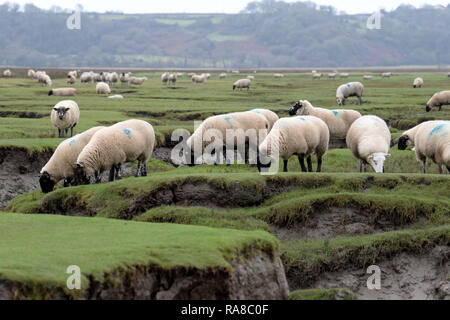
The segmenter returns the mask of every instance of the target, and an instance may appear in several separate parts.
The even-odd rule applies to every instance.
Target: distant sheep
[[[52,86],[52,81],[49,75],[45,74],[40,74],[38,77],[38,82],[48,86],[50,86],[48,87]]]
[[[393,75],[392,74],[391,72],[385,72],[387,73],[382,73],[382,77],[385,78],[389,78]]]
[[[195,84],[204,83],[206,80],[206,76],[204,75],[193,75],[191,79],[192,79],[192,83]]]
[[[83,72],[80,77],[80,82],[83,83],[88,83],[92,81],[93,80],[92,78],[92,74],[88,72]]]
[[[305,115],[314,116],[319,118],[325,122],[329,128],[331,137],[338,138],[346,138],[349,129],[353,123],[355,121],[361,117],[361,115],[359,112],[352,110],[333,110],[333,111],[326,109],[314,107],[309,101],[305,100],[300,100],[290,109],[289,113],[291,116],[298,115]]]
[[[146,121],[134,119],[118,123],[110,127],[102,129],[95,133],[89,142],[77,158],[76,180],[83,184],[89,184],[88,176],[95,175],[95,183],[101,183],[101,178],[100,173],[110,170],[109,181],[113,181],[120,178],[120,172],[122,164],[138,162],[138,167],[136,173],[136,177],[143,176],[147,176],[147,163],[151,157],[155,146],[155,135],[153,127]]]
[[[74,88],[59,88],[57,89],[53,89],[49,91],[48,95],[51,96],[76,96],[77,92],[78,91]]]
[[[339,106],[345,105],[346,99],[349,97],[356,96],[358,99],[359,104],[362,105],[362,98],[364,90],[364,87],[362,83],[358,82],[349,82],[351,83],[344,84],[338,87],[336,94],[336,99]]]
[[[225,73],[221,73],[219,76],[220,79],[225,79],[227,76],[227,74]]]
[[[373,76],[368,75],[364,75],[363,78],[363,80],[372,80],[373,78]]]
[[[42,192],[44,193],[48,193],[52,192],[56,184],[57,184],[62,180],[64,180],[64,187],[68,187],[73,181],[75,175],[76,163],[78,156],[96,132],[104,128],[105,127],[95,127],[64,141],[58,146],[50,159],[40,172],[41,175],[39,180]]]
[[[235,74],[240,74],[240,71],[238,70],[234,70],[230,73]]]
[[[322,168],[322,158],[328,150],[330,136],[328,126],[320,119],[313,116],[295,116],[297,117],[279,119],[274,125],[273,129],[259,146],[259,150],[263,159],[266,157],[273,161],[277,161],[278,156],[284,160],[284,172],[288,172],[288,161],[293,155],[297,155],[303,172],[312,172],[312,154],[316,153],[318,160],[317,172],[321,172]],[[307,158],[308,168],[305,165],[304,159]]]
[[[67,83],[70,84],[75,84],[76,82],[76,78],[72,76],[68,75],[70,76],[67,76]]]
[[[423,79],[419,77],[420,78],[416,78],[413,83],[413,88],[420,88],[422,87],[424,83]]]
[[[133,85],[143,85],[143,84],[147,79],[148,78],[142,77],[130,77],[129,83]]]
[[[449,105],[450,103],[450,91],[442,91],[434,94],[431,99],[427,102],[426,109],[427,112],[430,112],[433,108],[438,107],[440,112],[442,110],[442,106],[445,105]]]
[[[122,84],[127,84],[129,83],[131,74],[129,73],[125,73],[123,72],[120,77],[120,80]]]
[[[161,80],[163,84],[167,84],[168,83],[170,74],[168,73],[163,73],[161,76]]]
[[[172,84],[174,86],[176,84],[177,80],[177,74],[173,73],[175,74],[170,74],[168,78],[168,85]]]
[[[34,78],[36,77],[36,73],[33,69],[29,69],[31,70],[28,70],[27,75],[28,77],[33,79]]]
[[[415,146],[416,159],[423,164],[423,173],[426,174],[426,168],[427,158],[431,159],[438,165],[440,173],[443,174],[442,166],[445,165],[449,174],[450,174],[450,121],[441,121],[431,121],[425,122],[409,130],[404,132],[402,136],[399,140],[398,148],[401,150],[405,150],[409,146]]]
[[[274,78],[278,79],[283,78],[284,78],[284,75],[280,73],[276,73],[275,75],[274,73]]]
[[[322,78],[322,74],[320,73],[314,73],[313,75],[313,79],[321,79]]]
[[[67,137],[68,131],[70,128],[71,132],[71,138],[73,135],[73,128],[77,125],[79,121],[80,113],[77,103],[71,100],[66,100],[60,102],[56,104],[51,113],[51,121],[54,126],[58,128],[59,138]]]
[[[8,69],[3,72],[3,76],[6,78],[11,78],[12,76],[12,74],[11,70]]]
[[[350,149],[355,157],[360,160],[360,172],[367,172],[367,164],[370,164],[376,173],[380,173],[384,172],[384,164],[386,159],[390,154],[391,135],[388,127],[384,120],[375,116],[363,116],[355,121],[349,129],[346,140],[348,148]]]
[[[248,92],[249,89],[250,91],[251,81],[252,80],[246,79],[243,79],[236,81],[233,86],[233,92],[235,89],[239,89],[239,91],[246,88]]]
[[[96,93],[99,94],[110,94],[111,92],[111,90],[108,84],[104,82],[98,82],[96,86]]]
[[[77,71],[69,71],[67,75],[71,77],[74,77],[75,79],[79,76],[78,75]]]
[[[255,78],[254,76],[247,76],[247,79],[252,80],[256,79]]]
[[[329,73],[328,76],[328,78],[333,79],[337,77],[337,73]]]
[[[347,73],[341,73],[340,76],[340,78],[349,78],[349,74]]]

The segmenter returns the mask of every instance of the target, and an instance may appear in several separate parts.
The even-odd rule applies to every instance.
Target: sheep
[[[392,74],[391,72],[384,72],[386,73],[382,73],[382,78],[389,78],[393,75]]]
[[[448,72],[447,77],[450,78],[450,73],[449,74]]]
[[[250,111],[261,115],[265,117],[267,120],[269,124],[269,126],[268,131],[270,132],[274,125],[279,119],[278,115],[274,112],[270,110],[266,109],[254,109]]]
[[[147,79],[148,78],[142,77],[130,77],[129,79],[129,83],[133,85],[142,85]]]
[[[256,79],[255,78],[254,76],[247,76],[247,79],[252,80]]]
[[[3,72],[3,76],[6,78],[10,78],[12,77],[12,73],[11,70],[7,69]]]
[[[98,83],[98,82],[102,82],[102,76],[98,73],[93,73],[91,76],[92,81]]]
[[[247,88],[247,92],[250,88],[251,84],[251,80],[247,79],[242,79],[237,81],[236,81],[233,86],[233,92],[237,87],[240,91],[244,88]]]
[[[198,76],[200,75],[193,75],[192,78],[192,82],[193,84],[204,83],[206,80],[206,76],[204,75]]]
[[[48,193],[52,192],[56,184],[63,180],[64,180],[64,187],[68,187],[73,181],[75,173],[77,159],[80,153],[89,142],[94,134],[105,127],[95,127],[66,140],[59,144],[51,158],[41,170],[39,180],[42,192],[44,193]]]
[[[445,165],[450,175],[450,121],[438,120],[436,121],[429,121],[422,123],[415,127],[404,132],[399,140],[398,146],[399,150],[404,150],[409,146],[415,146],[416,158],[418,162],[422,162],[423,166],[423,173],[426,174],[426,168],[427,158],[432,159],[439,167],[440,174],[443,174],[442,165]]]
[[[314,107],[309,101],[305,100],[300,100],[290,109],[289,113],[291,116],[300,115],[305,115],[314,116],[319,118],[325,122],[329,128],[330,132],[330,136],[334,138],[346,138],[349,129],[353,123],[355,121],[361,117],[361,115],[359,112],[352,110],[333,110],[333,111],[326,109]]]
[[[131,74],[129,73],[125,73],[123,72],[120,77],[120,80],[122,84],[127,84],[129,83]]]
[[[313,79],[321,79],[322,78],[322,74],[320,73],[314,73],[313,75]]]
[[[336,99],[339,106],[345,105],[345,102],[347,98],[353,96],[357,96],[359,104],[360,105],[362,105],[362,98],[364,90],[364,87],[362,83],[358,82],[349,82],[351,83],[344,84],[338,87],[336,94]]]
[[[110,94],[111,92],[111,90],[108,84],[104,82],[98,82],[96,86],[96,93],[99,94]]]
[[[107,78],[107,82],[111,84],[116,84],[118,82],[119,78],[117,73],[115,72],[111,72],[113,73],[109,73]]]
[[[422,78],[419,77],[415,79],[413,83],[413,88],[421,88],[424,82]]]
[[[209,80],[211,76],[209,73],[203,73],[202,76],[205,76],[207,80]]]
[[[80,77],[80,82],[83,83],[88,83],[92,81],[92,77],[91,73],[87,72],[83,72],[81,76]]]
[[[77,92],[78,91],[74,88],[59,88],[57,89],[53,89],[49,91],[48,95],[51,96],[76,96]]]
[[[36,72],[34,70],[30,69],[29,69],[27,73],[27,75],[28,77],[33,79],[34,78],[36,77]]]
[[[51,113],[51,121],[54,126],[58,128],[59,138],[67,137],[68,131],[70,128],[71,132],[70,138],[73,136],[73,129],[78,123],[80,115],[80,111],[77,103],[71,100],[65,100],[56,104],[53,109]]]
[[[162,83],[166,85],[168,82],[170,74],[168,73],[164,73],[161,75],[161,79]]]
[[[221,73],[219,76],[220,79],[225,79],[227,76],[227,74],[225,73]]]
[[[341,73],[340,76],[340,78],[348,78],[349,76],[349,74],[347,73]]]
[[[89,184],[88,176],[94,174],[96,183],[101,183],[101,173],[110,170],[109,181],[113,181],[121,178],[120,175],[121,166],[125,163],[132,163],[138,160],[138,166],[135,177],[147,176],[147,163],[151,157],[155,146],[155,134],[152,125],[145,121],[133,119],[118,123],[110,127],[100,130],[94,134],[90,141],[78,156],[76,163],[77,167],[75,177],[81,184]]]
[[[439,107],[439,111],[441,111],[443,105],[449,105],[450,103],[450,91],[442,91],[434,94],[427,103],[426,106],[426,112],[430,112],[434,107]]]
[[[312,154],[315,153],[318,159],[317,172],[321,172],[322,168],[322,159],[324,155],[328,150],[330,135],[329,130],[325,122],[318,118],[313,116],[298,116],[296,117],[279,119],[275,124],[272,130],[260,145],[259,150],[263,157],[267,157],[272,161],[277,161],[276,157],[278,156],[284,160],[284,172],[288,172],[288,161],[293,155],[297,155],[303,172],[312,172]],[[307,157],[308,168],[306,168],[304,161]]]
[[[360,172],[367,172],[367,164],[370,164],[376,173],[380,173],[384,172],[384,165],[386,157],[390,156],[391,134],[385,121],[378,117],[369,115],[371,116],[364,116],[356,120],[349,129],[346,140],[347,145],[355,157],[360,160]]]
[[[75,84],[76,82],[76,78],[73,76],[69,76],[71,75],[67,76],[67,83],[70,84]]]
[[[363,80],[372,80],[373,78],[373,76],[368,75],[364,75],[363,78]]]
[[[78,75],[77,71],[69,71],[67,75],[69,76],[67,77],[72,77],[76,79]]]
[[[50,77],[46,74],[42,74],[38,76],[38,82],[48,86],[48,87],[52,86],[52,81]]]
[[[277,74],[274,74],[274,78],[278,79],[283,78],[284,78],[284,75],[279,73],[275,73]]]
[[[328,76],[328,78],[333,79],[335,79],[337,77],[337,73],[329,73]]]
[[[197,74],[193,73],[188,73],[188,77],[191,78],[195,75]]]
[[[249,159],[250,150],[257,150],[259,144],[265,137],[269,128],[269,123],[266,117],[260,113],[248,111],[213,116],[208,118],[202,122],[202,123],[189,138],[186,143],[187,147],[186,154],[186,162],[189,163],[190,156],[190,165],[195,165],[195,156],[198,156],[195,151],[199,149],[202,153],[208,145],[210,140],[206,138],[208,133],[220,133],[222,141],[216,142],[214,136],[214,143],[221,143],[224,147],[229,142],[233,142],[235,147],[239,143],[240,137],[245,140],[246,148],[244,152],[245,164]],[[222,150],[216,154],[216,164],[221,162],[220,158]],[[257,157],[258,170],[260,168],[259,163],[259,157]],[[245,135],[239,136],[239,131]],[[254,139],[252,139],[252,134],[255,134]],[[227,161],[230,158],[226,154]],[[235,136],[228,136],[233,133]]]
[[[168,78],[168,85],[173,84],[171,85],[175,86],[177,79],[177,74],[170,74]]]
[[[177,74],[176,72],[177,78],[183,78],[184,77],[184,73],[178,72]]]

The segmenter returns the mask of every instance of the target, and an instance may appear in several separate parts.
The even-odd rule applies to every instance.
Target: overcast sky
[[[236,13],[245,8],[248,3],[253,1],[241,0],[152,0],[148,1],[136,0],[66,0],[62,1],[50,0],[10,0],[9,2],[18,3],[22,5],[28,3],[33,3],[39,7],[47,9],[54,5],[71,9],[75,8],[76,4],[82,4],[86,11],[94,11],[98,12],[113,11],[121,11],[127,13],[227,13]],[[424,3],[432,5],[442,4],[447,5],[450,1],[430,0],[363,0],[314,0],[315,3],[326,5],[330,5],[336,8],[340,11],[344,11],[348,13],[370,13],[382,8],[388,10],[394,9],[401,4],[411,4],[415,6],[422,6]],[[286,0],[286,2],[297,2],[294,0]],[[1,4],[8,1],[0,0]]]

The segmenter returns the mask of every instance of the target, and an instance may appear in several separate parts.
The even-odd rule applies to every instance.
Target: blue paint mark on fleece
[[[298,119],[306,122],[308,120],[306,118],[302,117],[298,117]]]
[[[123,129],[123,131],[128,137],[130,140],[132,137],[132,131],[129,129]]]
[[[441,133],[441,136],[447,136],[448,134],[447,130],[445,130],[447,126],[449,125],[444,123],[435,127],[429,134],[430,137],[434,137],[433,136],[438,134]]]
[[[72,139],[69,144],[70,147],[74,147],[72,146],[76,143],[76,139]]]
[[[348,88],[351,88],[351,84],[349,82],[347,85]]]
[[[231,117],[225,117],[224,119],[227,123],[231,125],[231,121],[232,121]]]
[[[251,111],[257,114],[261,114],[259,115],[263,114],[258,110],[254,109],[256,110],[253,110]]]
[[[338,117],[339,116],[339,112],[337,111],[332,111],[335,116]]]

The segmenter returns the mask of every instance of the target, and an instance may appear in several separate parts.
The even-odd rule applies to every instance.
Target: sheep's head
[[[74,185],[86,185],[90,184],[90,180],[86,172],[84,165],[78,163],[77,166],[77,168],[75,170],[75,180]]]
[[[339,106],[343,106],[344,105],[344,101],[345,101],[344,97],[340,96],[337,96],[336,99],[337,103]]]
[[[289,114],[290,116],[294,116],[298,114],[299,110],[301,110],[304,106],[302,101],[298,101],[289,111]]]
[[[58,118],[61,120],[63,120],[66,114],[70,109],[71,108],[60,106],[62,107],[52,109],[57,113]]]
[[[430,112],[432,109],[432,107],[430,103],[427,103],[426,108],[426,112]]]
[[[233,92],[235,90],[237,86],[235,85],[233,85]]]
[[[369,164],[370,164],[376,173],[383,173],[384,171],[384,163],[386,159],[386,157],[389,157],[390,155],[391,154],[381,153],[376,153],[371,155],[370,155],[368,159]]]
[[[49,193],[53,191],[54,187],[56,184],[56,182],[52,180],[52,178],[48,172],[43,172],[40,177],[39,182],[43,193]]]
[[[399,150],[406,150],[409,145],[411,145],[411,141],[409,137],[407,135],[403,135],[403,136],[399,138],[398,147]]]

